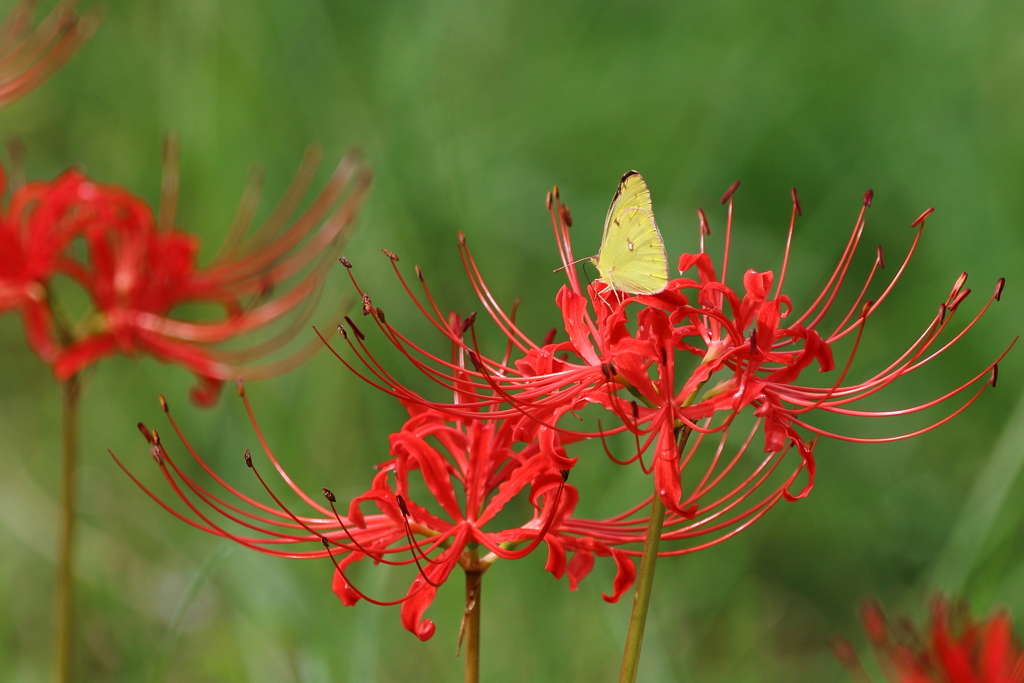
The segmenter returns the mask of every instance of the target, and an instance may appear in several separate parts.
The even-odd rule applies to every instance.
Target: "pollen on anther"
[[[336,498],[332,491],[325,487],[322,490],[324,496],[329,502],[334,503],[336,502]]]
[[[997,282],[994,297],[995,301],[999,301],[1001,297],[1001,294],[1005,285],[1005,278],[1001,277]]]
[[[922,213],[915,221],[911,223],[911,227],[918,227],[923,225],[925,221],[934,211],[934,207],[931,207]]]
[[[343,256],[339,258],[339,261],[342,265],[348,269],[352,269],[352,265],[351,262],[345,257]]]
[[[555,185],[552,192],[553,196],[556,201],[560,199],[560,193],[559,186]]]
[[[399,257],[392,251],[385,249],[380,250],[391,260],[395,262],[399,262]]]
[[[244,453],[244,457],[246,464],[248,468],[252,468],[253,466],[251,454],[249,449],[246,449]]]
[[[340,324],[336,327],[338,332],[342,337],[342,338],[347,340],[348,338],[347,332],[344,327],[344,326]]]
[[[721,200],[721,204],[724,204],[729,201],[734,193],[740,185],[740,180],[735,180],[726,191]]]
[[[802,211],[797,192],[795,187],[791,189],[791,193],[793,204],[798,216],[802,216]]]
[[[159,400],[161,408],[165,413],[169,412],[168,404],[163,394],[159,394]]]
[[[374,310],[370,298],[368,294],[364,293],[362,296],[362,308],[364,316],[372,314]]]
[[[153,442],[154,446],[160,446],[161,442],[158,430],[154,429],[152,430]]]

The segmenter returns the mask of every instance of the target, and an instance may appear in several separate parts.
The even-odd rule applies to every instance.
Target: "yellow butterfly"
[[[611,203],[605,222],[600,249],[597,257],[592,259],[600,274],[600,278],[611,290],[629,294],[657,294],[666,288],[669,277],[667,256],[662,237],[655,222],[649,190],[641,175],[635,171],[628,171],[622,178]]]

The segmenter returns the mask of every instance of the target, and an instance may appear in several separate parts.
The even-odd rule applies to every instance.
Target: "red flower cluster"
[[[701,250],[680,258],[679,270],[697,274],[672,280],[664,292],[651,296],[624,296],[596,283],[583,290],[573,267],[569,213],[554,191],[548,202],[568,283],[556,295],[567,339],[559,342],[553,329],[542,343],[532,341],[497,303],[460,235],[460,249],[471,281],[486,312],[508,340],[499,360],[482,353],[476,335],[476,315],[443,314],[416,266],[424,296],[416,295],[398,267],[398,256],[385,250],[402,287],[451,346],[451,356],[436,356],[394,328],[353,278],[365,314],[385,337],[452,400],[434,401],[400,383],[369,351],[366,334],[349,317],[339,331],[350,351],[336,356],[363,380],[401,400],[411,417],[391,438],[390,458],[381,464],[370,490],[353,500],[344,516],[336,510],[334,494],[325,488],[326,507],[295,485],[267,446],[246,399],[246,409],[268,458],[289,487],[311,510],[311,514],[294,513],[257,473],[275,505],[263,504],[231,487],[205,464],[170,419],[184,445],[229,497],[208,490],[177,467],[154,432],[142,427],[165,479],[189,510],[180,512],[147,490],[166,509],[197,527],[263,552],[285,557],[330,558],[337,564],[333,590],[346,605],[367,597],[346,577],[347,567],[361,559],[417,567],[407,595],[388,604],[402,603],[402,624],[421,638],[430,638],[435,626],[422,615],[455,566],[480,573],[499,559],[517,559],[545,542],[548,552],[547,569],[557,577],[568,574],[572,589],[591,569],[597,556],[612,556],[618,568],[611,602],[632,585],[648,523],[652,494],[610,519],[588,519],[576,514],[580,492],[566,481],[577,460],[567,449],[583,439],[602,439],[609,457],[622,464],[635,462],[654,475],[657,493],[669,508],[662,533],[663,556],[693,552],[733,536],[781,501],[807,496],[815,477],[814,445],[819,435],[861,441],[904,439],[936,427],[960,412],[996,379],[996,362],[955,390],[920,406],[888,412],[854,410],[849,406],[921,367],[961,337],[1001,293],[1002,279],[986,305],[958,332],[940,346],[939,339],[969,293],[963,274],[915,343],[882,371],[855,383],[845,382],[867,321],[903,273],[930,211],[913,223],[917,234],[902,266],[874,301],[865,300],[870,284],[883,265],[880,248],[864,286],[827,330],[820,329],[849,273],[872,194],[867,194],[850,238],[827,285],[804,312],[796,316],[790,299],[781,293],[788,262],[788,243],[781,273],[746,271],[741,294],[726,284],[734,186],[727,195],[726,255],[717,270],[702,247],[708,224],[701,211]],[[951,413],[916,431],[884,439],[861,439],[827,433],[804,420],[812,410],[868,417],[909,414],[934,406],[972,387],[977,390]],[[567,428],[589,405],[617,423],[607,428]],[[527,504],[524,523],[496,525],[495,515],[521,497]],[[631,436],[636,450],[627,459],[614,456],[605,440],[616,433]],[[822,387],[798,381],[811,365],[836,376]],[[849,338],[848,359],[838,368],[833,359],[833,344]],[[765,456],[748,456],[760,432]],[[790,233],[800,209],[794,191]],[[324,548],[295,551],[293,544],[319,544]],[[699,469],[684,489],[681,475]],[[793,454],[791,467],[779,467]]]
[[[0,217],[0,311],[19,310],[31,348],[52,367],[58,379],[65,380],[106,355],[146,353],[191,369],[202,381],[192,395],[202,404],[214,400],[222,380],[276,374],[307,358],[317,347],[316,341],[294,355],[261,367],[242,367],[284,346],[309,315],[328,265],[342,247],[368,187],[369,176],[352,154],[343,160],[322,191],[305,211],[296,211],[320,158],[311,150],[284,200],[255,234],[245,240],[259,195],[255,186],[246,194],[228,239],[214,263],[202,268],[197,266],[198,238],[173,227],[177,193],[176,165],[169,164],[159,221],[144,201],[120,187],[98,184],[77,170],[69,170],[51,182],[31,182],[15,190]],[[93,309],[78,323],[70,326],[56,311],[51,281],[59,274],[68,277],[88,293]],[[220,350],[215,345],[266,327],[307,301],[295,324],[272,338],[243,349]],[[195,322],[176,319],[170,312],[183,303],[213,304],[224,312],[214,321]],[[308,270],[283,293],[273,289]],[[85,242],[84,259],[74,247],[77,241]],[[0,191],[7,186],[0,168]]]
[[[636,451],[627,458],[610,457],[623,464],[635,462],[654,475],[656,491],[670,511],[663,540],[687,541],[709,533],[713,539],[662,554],[689,552],[723,540],[765,513],[776,501],[801,499],[813,488],[815,471],[814,448],[818,435],[863,443],[904,439],[932,430],[962,412],[996,379],[998,359],[957,388],[921,405],[890,411],[856,410],[851,404],[875,394],[939,356],[972,327],[1001,293],[1004,281],[1000,279],[989,299],[970,321],[945,342],[939,341],[970,292],[963,273],[915,342],[884,369],[856,382],[846,381],[867,321],[901,278],[919,240],[931,208],[914,221],[915,237],[899,269],[873,301],[865,297],[884,263],[880,246],[865,282],[827,328],[822,329],[844,285],[861,238],[872,192],[866,193],[852,233],[828,282],[807,308],[797,315],[790,297],[782,293],[795,221],[802,212],[794,189],[786,252],[778,278],[771,272],[745,271],[740,293],[726,284],[736,183],[721,200],[728,205],[724,255],[718,269],[704,250],[704,237],[710,233],[704,212],[700,209],[700,252],[679,257],[679,271],[695,275],[673,279],[659,295],[623,295],[596,281],[584,290],[577,275],[570,238],[571,215],[555,190],[547,199],[563,267],[569,279],[556,296],[567,340],[557,342],[555,329],[540,343],[531,340],[515,323],[515,310],[506,314],[486,285],[461,235],[460,247],[467,273],[483,307],[508,340],[503,358],[494,360],[480,351],[474,331],[468,342],[445,325],[440,310],[424,284],[425,302],[417,298],[388,253],[401,284],[424,315],[474,363],[466,378],[478,398],[467,404],[440,404],[397,382],[368,351],[361,332],[347,343],[365,369],[340,356],[345,364],[369,382],[404,401],[418,403],[462,418],[517,420],[516,440],[536,443],[558,469],[572,469],[577,459],[568,456],[563,443],[624,433],[634,436]],[[915,431],[885,438],[861,438],[828,432],[806,421],[811,411],[861,417],[886,417],[921,412],[975,387],[975,391],[952,412]],[[372,316],[385,337],[433,381],[451,389],[445,377],[452,364],[429,353],[389,325],[352,278],[364,301],[364,313]],[[588,405],[598,405],[615,416],[617,425],[607,429],[570,429],[561,418],[575,415]],[[835,377],[821,387],[803,380],[805,371],[812,366]],[[764,458],[743,458],[758,432],[763,432]],[[833,356],[834,344],[849,338],[847,357],[838,367]],[[681,475],[687,467],[703,469],[684,490]],[[790,452],[798,457],[789,471],[777,469]],[[645,518],[633,516],[628,529],[637,530]],[[745,472],[737,473],[737,465],[749,463]]]
[[[864,625],[879,665],[887,679],[893,683],[1024,683],[1024,652],[1014,635],[1008,613],[998,612],[987,620],[977,622],[970,617],[964,604],[953,607],[945,599],[937,598],[932,603],[930,624],[925,632],[919,634],[908,620],[901,620],[894,629],[877,603],[869,603],[864,607],[862,615]],[[860,683],[870,683],[871,679],[865,671],[851,645],[845,639],[834,643],[834,650],[853,678]]]
[[[75,15],[75,0],[61,0],[46,18],[37,26],[33,27],[33,13],[38,0],[20,0],[0,28],[0,108],[7,106],[35,88],[61,67],[94,32],[96,23],[93,17]]]

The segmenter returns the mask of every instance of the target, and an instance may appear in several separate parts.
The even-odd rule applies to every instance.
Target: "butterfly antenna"
[[[553,273],[565,270],[571,266],[575,265],[579,263],[593,259],[594,257],[582,257],[553,270]]]

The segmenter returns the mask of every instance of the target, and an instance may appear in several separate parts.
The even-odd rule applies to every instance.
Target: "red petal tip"
[[[922,213],[911,225],[911,227],[916,227],[923,226],[924,222],[934,211],[934,207],[931,207]]]
[[[726,191],[721,200],[721,204],[724,204],[729,201],[736,190],[740,184],[740,180],[735,180]]]

